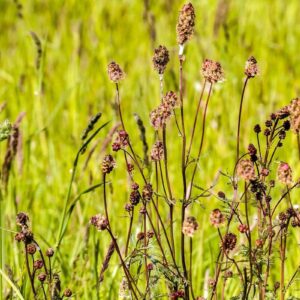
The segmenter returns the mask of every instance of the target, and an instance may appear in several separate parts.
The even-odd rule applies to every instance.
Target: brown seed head
[[[19,212],[21,213],[18,213],[16,217],[16,221],[17,225],[22,226],[27,226],[27,222],[29,221],[29,218],[27,214],[23,212]]]
[[[44,265],[42,260],[37,260],[35,261],[34,261],[33,265],[34,269],[37,269],[35,270],[40,269],[44,266],[42,265]]]
[[[229,252],[235,248],[237,242],[237,238],[235,234],[231,233],[226,233],[223,239],[223,244],[222,246],[224,251]]]
[[[34,255],[37,249],[36,248],[35,244],[28,244],[26,248],[27,253],[31,255]]]
[[[153,61],[154,69],[157,70],[158,74],[163,74],[169,61],[169,52],[165,46],[160,45],[159,47],[154,50],[154,55],[152,61]]]
[[[46,280],[47,276],[45,273],[42,273],[38,275],[38,279],[40,282],[44,282]]]
[[[150,201],[153,195],[153,189],[151,184],[149,183],[147,183],[143,188],[142,192],[142,196],[144,200],[149,201]]]
[[[52,257],[54,254],[54,250],[52,248],[48,248],[46,252],[46,256],[48,257]]]

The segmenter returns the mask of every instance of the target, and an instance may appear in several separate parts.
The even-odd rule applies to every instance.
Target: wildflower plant
[[[71,289],[61,291],[59,274],[52,268],[58,268],[59,261],[57,257],[74,209],[82,194],[100,190],[94,215],[90,217],[88,228],[100,236],[105,236],[110,241],[105,256],[97,274],[95,290],[99,299],[99,290],[105,280],[113,256],[117,256],[122,274],[120,282],[119,295],[122,299],[230,299],[285,299],[296,277],[298,268],[290,279],[286,277],[289,232],[300,227],[300,210],[294,205],[293,192],[300,184],[293,176],[292,166],[277,157],[278,150],[284,146],[286,137],[291,130],[297,135],[299,150],[300,112],[300,101],[297,97],[288,105],[272,113],[263,124],[253,124],[254,140],[249,140],[247,150],[241,147],[241,129],[243,106],[247,90],[259,73],[259,64],[252,55],[247,59],[244,70],[244,81],[241,94],[236,135],[236,154],[232,159],[232,172],[220,173],[221,179],[229,185],[229,192],[216,191],[214,185],[201,190],[197,182],[199,176],[205,177],[205,169],[199,166],[205,144],[208,108],[216,86],[225,80],[226,73],[219,62],[206,57],[199,68],[203,81],[199,97],[191,115],[186,115],[185,63],[189,58],[185,49],[192,40],[195,31],[196,13],[192,3],[186,3],[180,10],[176,28],[178,52],[178,90],[165,90],[165,77],[168,73],[168,62],[174,58],[165,45],[159,45],[154,51],[152,62],[160,95],[149,114],[150,134],[146,135],[146,130],[143,121],[136,115],[144,152],[139,154],[134,143],[136,132],[129,132],[123,110],[126,105],[120,91],[120,85],[126,85],[125,73],[121,64],[110,62],[107,67],[108,80],[115,92],[114,105],[119,123],[114,127],[110,136],[106,154],[97,163],[97,168],[99,183],[85,190],[73,199],[72,189],[78,169],[78,162],[89,149],[91,143],[109,122],[97,127],[102,114],[98,113],[89,122],[81,137],[82,143],[75,156],[68,190],[65,200],[55,246],[43,253],[28,225],[29,219],[26,213],[18,213],[17,218],[18,232],[14,239],[24,245],[24,258],[33,296],[37,298],[41,294],[46,299],[60,299],[73,296]],[[207,296],[194,278],[198,269],[197,262],[193,261],[193,254],[198,248],[199,239],[195,239],[200,230],[202,216],[193,212],[199,198],[217,198],[218,203],[212,211],[203,211],[210,223],[217,247],[209,278],[206,283],[208,290]],[[180,186],[172,183],[170,169],[170,146],[174,137],[180,141],[180,151],[177,155],[175,176],[180,178]],[[124,202],[125,228],[122,236],[111,219],[115,218],[113,203],[116,199]],[[116,167],[124,165],[118,172],[126,181],[127,194],[108,192],[115,177]],[[0,141],[9,138],[13,129],[8,122],[0,126]],[[233,280],[239,281],[238,290],[233,294],[228,294],[228,287]],[[171,134],[170,123],[176,128],[176,138]],[[150,152],[147,143],[148,136],[153,136]],[[187,117],[192,120],[190,129]]]

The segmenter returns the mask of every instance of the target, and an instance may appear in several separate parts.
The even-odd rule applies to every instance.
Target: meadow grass
[[[175,28],[182,1],[156,1],[149,6],[150,11],[145,12],[145,1],[35,1],[18,1],[23,5],[20,18],[15,1],[0,1],[0,98],[0,104],[6,102],[6,107],[0,115],[0,121],[7,119],[14,121],[21,112],[26,112],[21,124],[22,141],[1,205],[3,219],[2,230],[2,272],[8,276],[12,275],[10,281],[3,277],[2,300],[10,287],[11,280],[18,287],[26,299],[31,299],[29,282],[26,273],[21,248],[14,240],[16,212],[25,211],[29,214],[33,231],[43,248],[55,246],[73,161],[81,143],[80,136],[92,115],[102,111],[101,123],[111,121],[100,133],[98,143],[87,169],[83,170],[86,156],[81,158],[71,196],[71,200],[91,185],[101,183],[100,163],[104,153],[100,148],[108,132],[118,120],[114,111],[114,88],[107,76],[107,64],[114,59],[123,66],[127,78],[120,84],[124,116],[130,136],[138,153],[143,153],[133,113],[138,113],[145,125],[149,146],[156,140],[149,122],[149,112],[160,103],[159,79],[151,64],[154,47],[164,43],[170,51],[170,61],[165,74],[165,90],[178,90],[178,64]],[[194,1],[197,18],[194,38],[186,47],[185,79],[186,127],[191,130],[193,119],[188,117],[196,105],[202,80],[199,68],[206,57],[222,62],[226,80],[214,89],[208,113],[205,144],[199,165],[204,176],[196,175],[197,184],[203,188],[216,184],[215,191],[221,190],[226,193],[230,188],[227,181],[219,178],[218,172],[232,172],[235,157],[236,129],[245,60],[253,54],[260,64],[260,76],[251,81],[246,91],[241,132],[241,152],[245,152],[248,144],[255,141],[253,126],[264,121],[270,113],[288,103],[299,94],[300,78],[300,61],[299,50],[300,28],[298,24],[299,1],[237,1],[207,1]],[[95,272],[99,272],[110,241],[107,235],[100,234],[89,228],[89,217],[103,210],[102,193],[100,189],[81,197],[75,207],[57,257],[62,285],[72,289],[76,299],[97,299]],[[193,282],[198,296],[204,294],[205,274],[213,275],[219,241],[218,234],[209,224],[209,212],[220,203],[213,197],[207,197],[190,208],[199,221],[199,230],[194,239],[200,246],[194,249],[193,258],[197,265]],[[129,196],[122,170],[124,166],[120,158],[116,171],[110,177],[108,204],[114,214],[111,221],[120,243],[125,243],[122,233],[129,223],[123,208]],[[122,276],[117,257],[113,257],[100,289],[100,299],[117,299]],[[175,186],[182,184],[176,160],[180,151],[180,139],[172,123],[172,145],[169,149],[169,160],[173,162],[169,168],[171,184]],[[300,174],[296,135],[288,135],[285,150],[280,150],[278,156],[293,166],[295,178]],[[289,278],[299,263],[299,233],[295,230],[288,246],[290,248],[287,272]],[[42,49],[40,67],[37,68],[37,46],[30,32],[34,32],[41,42]],[[228,287],[228,294],[235,295],[240,285],[236,282]],[[175,208],[175,227],[180,225],[179,208]],[[300,297],[299,285],[293,284],[292,295]],[[0,143],[0,159],[4,158],[6,144]],[[295,191],[293,196],[296,200],[300,193]],[[149,13],[155,17],[151,25]],[[179,244],[179,234],[174,241]],[[134,235],[141,229],[134,228]],[[180,188],[175,198],[182,193]]]

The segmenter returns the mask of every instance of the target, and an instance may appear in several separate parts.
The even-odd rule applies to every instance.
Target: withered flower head
[[[29,221],[29,218],[27,214],[23,212],[19,212],[21,213],[18,213],[16,217],[16,221],[17,225],[22,226],[27,226],[27,222]]]
[[[106,229],[107,229],[108,225],[108,221],[105,216],[101,215],[102,214],[98,214],[94,216],[90,219],[90,224],[94,226],[98,231],[102,231]]]
[[[136,206],[139,202],[141,197],[139,191],[137,190],[132,190],[130,194],[130,201],[133,206]]]
[[[204,78],[210,83],[216,83],[224,80],[224,73],[222,67],[220,63],[209,59],[205,59],[202,66],[202,73]]]
[[[249,78],[254,78],[257,74],[258,76],[258,69],[257,60],[252,56],[250,56],[246,62],[244,74]]]
[[[211,212],[210,217],[210,221],[213,226],[217,228],[223,225],[224,224],[226,219],[225,218],[224,214],[218,209],[215,209]]]
[[[107,69],[110,80],[116,83],[117,83],[125,77],[125,75],[123,71],[117,63],[113,62],[112,62],[108,64],[108,69]]]
[[[176,29],[177,29],[177,41],[179,45],[182,45],[189,40],[192,36],[194,32],[195,20],[195,14],[193,5],[190,3],[186,3],[182,8],[180,12]]]
[[[198,228],[199,225],[198,224],[195,217],[191,216],[190,216],[186,218],[183,224],[182,230],[183,234],[188,236],[192,238],[195,232]]]
[[[151,200],[153,193],[153,189],[151,184],[149,183],[147,183],[143,188],[142,192],[142,196],[144,200],[149,201]]]
[[[223,239],[223,244],[222,246],[224,251],[229,252],[235,248],[237,242],[237,238],[235,234],[231,233],[226,233]]]
[[[47,276],[45,273],[42,273],[38,275],[38,279],[40,282],[44,282],[46,280]]]
[[[239,161],[237,167],[237,175],[243,179],[247,181],[255,179],[255,171],[254,167],[253,162],[247,159],[243,159]]]
[[[287,185],[292,183],[292,170],[288,164],[289,163],[284,162],[280,162],[280,163],[277,170],[277,174],[278,180],[282,183]]]
[[[114,169],[115,165],[115,161],[113,157],[111,156],[113,155],[105,155],[104,159],[103,157],[102,166],[101,164],[102,171],[104,174],[108,174]]]
[[[152,61],[153,61],[154,69],[158,71],[158,74],[163,74],[169,61],[169,53],[166,47],[161,45],[159,47],[154,50],[154,55]]]
[[[300,98],[295,98],[297,99],[292,100],[289,106],[290,120],[291,127],[292,129],[295,133],[299,133],[300,131]]]
[[[151,150],[151,160],[156,161],[158,161],[164,159],[164,150],[163,143],[160,141],[156,141]]]

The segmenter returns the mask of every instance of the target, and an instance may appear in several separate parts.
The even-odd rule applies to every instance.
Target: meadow
[[[286,239],[285,284],[289,288],[282,294],[276,285],[280,280],[280,262],[282,253],[275,246],[270,260],[261,262],[265,266],[271,264],[267,289],[252,281],[245,293],[241,292],[241,277],[245,277],[229,259],[226,263],[232,267],[233,276],[223,289],[214,286],[216,264],[220,250],[220,231],[211,224],[211,211],[219,207],[229,219],[231,213],[220,191],[231,199],[244,193],[235,189],[236,144],[240,101],[245,78],[245,62],[253,55],[257,61],[260,74],[250,79],[245,90],[240,131],[240,156],[249,152],[248,145],[257,143],[257,135],[252,128],[259,123],[263,129],[270,115],[288,104],[299,95],[300,81],[300,59],[299,52],[300,28],[298,24],[300,1],[264,0],[260,1],[218,0],[192,1],[196,15],[194,33],[184,48],[183,77],[180,79],[176,26],[179,14],[184,2],[176,0],[145,1],[139,0],[85,1],[65,0],[40,1],[0,0],[0,125],[7,119],[19,129],[10,131],[7,140],[0,141],[1,185],[0,211],[1,253],[1,299],[34,299],[31,283],[29,278],[23,242],[18,242],[15,237],[20,228],[16,223],[17,214],[25,211],[30,221],[17,219],[23,230],[28,225],[44,254],[49,247],[55,251],[51,258],[53,271],[60,279],[61,291],[55,296],[45,283],[45,297],[36,276],[37,299],[60,299],[68,287],[72,291],[72,299],[121,299],[120,286],[124,278],[123,268],[115,249],[101,280],[101,272],[112,237],[106,232],[96,231],[91,221],[92,216],[105,213],[103,189],[106,193],[111,227],[120,247],[121,255],[125,256],[130,214],[124,208],[131,195],[131,175],[127,174],[123,154],[112,151],[111,145],[116,137],[112,133],[121,124],[116,98],[116,85],[119,90],[123,117],[130,140],[146,178],[156,188],[155,164],[149,156],[158,134],[150,124],[149,113],[161,103],[162,95],[171,90],[184,100],[185,127],[187,136],[191,135],[197,103],[203,88],[205,98],[209,94],[208,86],[204,90],[203,61],[209,59],[220,63],[224,72],[224,81],[213,84],[205,122],[203,123],[204,99],[201,105],[194,141],[199,144],[204,123],[205,131],[201,156],[197,161],[198,146],[193,147],[190,155],[196,168],[194,193],[201,196],[193,198],[185,214],[195,216],[198,226],[192,239],[186,238],[185,248],[188,265],[190,261],[190,242],[194,243],[191,258],[193,268],[187,276],[193,279],[193,293],[179,279],[175,286],[163,278],[169,275],[156,265],[160,251],[156,236],[150,244],[139,245],[137,235],[151,226],[146,213],[139,214],[140,205],[135,213],[129,241],[129,253],[137,248],[144,253],[149,253],[148,262],[153,263],[151,289],[147,286],[145,296],[126,294],[127,299],[259,299],[300,299],[299,273],[300,261],[299,250],[300,234],[297,226],[280,238]],[[182,266],[182,212],[183,192],[181,168],[182,137],[180,133],[180,107],[174,110],[179,124],[179,132],[174,117],[167,123],[168,177],[173,194],[174,258],[171,269],[185,276]],[[287,162],[293,171],[293,184],[300,178],[299,153],[296,134],[287,130],[283,147],[278,148],[269,167],[270,178],[275,179],[280,162]],[[164,72],[162,93],[159,75],[153,66],[154,50],[162,44],[169,50],[169,61]],[[154,194],[168,235],[170,230],[168,199],[160,196],[164,192],[162,184]],[[138,279],[138,289],[145,288],[144,254],[144,258],[133,258],[132,274]],[[150,216],[161,231],[161,238],[168,260],[173,259],[154,206],[148,203]],[[126,75],[117,85],[109,76],[106,66],[113,61],[117,62]],[[116,169],[103,177],[103,157],[111,153],[116,161]],[[237,247],[241,252],[248,239],[238,231],[239,218],[234,216],[231,230],[238,235]],[[256,202],[249,193],[249,206],[250,222],[256,224]],[[288,196],[296,210],[299,204],[299,191],[296,185]],[[82,135],[97,113],[102,113],[87,138],[82,139]],[[142,189],[143,179],[136,165],[132,174]],[[281,197],[286,187],[278,183],[272,199]],[[283,201],[279,207],[283,212],[290,206]],[[259,228],[254,224],[253,235],[259,235]],[[246,218],[243,201],[240,216]],[[176,289],[185,291],[185,295],[175,295]],[[14,131],[17,137],[17,145],[12,145]],[[267,243],[262,246],[256,244],[257,248],[267,250]],[[100,131],[88,141],[98,127]],[[238,265],[245,263],[239,256]],[[262,148],[265,140],[261,132]],[[243,181],[239,180],[239,187],[243,188]],[[193,168],[187,173],[190,179]]]

